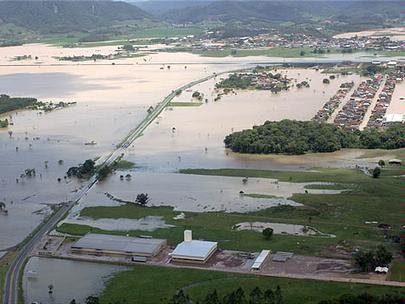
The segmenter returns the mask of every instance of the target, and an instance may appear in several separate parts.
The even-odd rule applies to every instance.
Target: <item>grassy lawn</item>
[[[199,35],[205,32],[204,28],[195,26],[183,27],[175,27],[160,25],[159,26],[147,27],[139,29],[131,33],[131,35],[120,35],[110,34],[115,39],[109,39],[104,41],[84,42],[79,42],[80,38],[86,37],[86,34],[82,33],[57,34],[44,36],[40,40],[41,42],[56,45],[67,45],[77,43],[79,47],[92,47],[111,46],[128,44],[130,40],[135,40],[130,42],[132,44],[147,45],[151,43],[149,39],[157,38],[176,37],[182,37],[190,35]]]
[[[0,299],[4,298],[3,297],[4,280],[8,269],[9,265],[16,255],[16,252],[12,251],[8,253],[0,259]]]
[[[117,274],[109,280],[105,289],[100,298],[100,303],[137,303],[141,304],[154,303],[166,303],[176,291],[181,288],[190,296],[194,303],[203,300],[206,294],[216,289],[220,296],[241,287],[245,290],[245,294],[249,294],[252,289],[257,286],[264,290],[270,288],[275,289],[277,285],[281,287],[284,303],[296,304],[317,303],[322,300],[336,298],[346,293],[362,293],[366,292],[377,295],[383,293],[404,293],[404,290],[397,288],[359,284],[339,283],[264,277],[257,276],[217,272],[201,270],[182,269],[155,267],[139,265],[128,271]]]
[[[338,51],[334,49],[330,49],[330,53],[320,54],[313,54],[311,48],[290,48],[274,47],[276,48],[256,49],[231,49],[219,50],[197,51],[193,52],[204,57],[225,57],[229,56],[238,57],[257,56],[280,57],[288,58],[311,57],[317,57],[324,56],[330,54],[337,53]],[[302,50],[304,52],[302,56],[301,54]]]
[[[200,102],[171,102],[166,106],[169,107],[197,107],[202,105],[204,103]]]
[[[390,270],[391,272],[390,279],[392,280],[405,282],[405,260],[403,259],[398,259],[394,261]]]
[[[118,170],[129,170],[135,168],[135,164],[133,162],[121,159],[121,160],[118,161],[115,168]]]

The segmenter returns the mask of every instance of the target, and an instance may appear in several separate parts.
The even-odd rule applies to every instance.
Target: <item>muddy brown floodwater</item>
[[[280,58],[259,57],[239,58],[207,58],[185,53],[153,53],[142,57],[111,61],[105,60],[94,62],[60,62],[54,57],[63,56],[102,54],[111,54],[117,47],[67,48],[36,44],[0,49],[0,92],[16,96],[33,96],[45,101],[76,101],[78,105],[42,115],[35,111],[20,111],[3,115],[14,123],[8,130],[0,130],[0,199],[5,202],[9,211],[8,216],[0,215],[0,250],[17,244],[40,222],[49,210],[47,205],[68,200],[81,185],[78,181],[63,178],[68,168],[90,158],[102,157],[109,153],[145,116],[149,106],[155,105],[174,89],[189,82],[217,73],[272,62],[281,62]],[[209,102],[197,108],[177,108],[163,112],[159,120],[150,126],[127,157],[148,172],[173,173],[179,168],[192,167],[242,167],[288,169],[300,167],[265,158],[235,155],[224,150],[222,142],[224,136],[234,130],[248,128],[265,120],[285,118],[308,119],[332,95],[343,78],[338,78],[326,87],[320,80],[325,76],[313,70],[297,71],[292,70],[287,72],[300,79],[311,78],[311,89],[293,90],[274,96],[266,92],[239,92],[237,96],[226,96],[219,102]],[[369,60],[361,54],[351,54],[347,56],[337,55],[315,59],[320,62],[346,59]],[[207,82],[196,88],[211,96],[213,82]],[[25,169],[36,169],[36,177],[20,178]],[[14,56],[31,55],[32,60],[13,61]],[[83,145],[91,140],[97,144],[89,146]],[[177,180],[168,175],[167,180]],[[175,197],[168,197],[166,204]],[[176,126],[176,133],[170,132]],[[305,61],[315,61],[306,57]],[[10,138],[8,131],[14,132]],[[165,187],[173,187],[170,183]]]

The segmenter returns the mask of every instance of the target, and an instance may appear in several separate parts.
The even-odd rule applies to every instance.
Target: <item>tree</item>
[[[386,266],[391,263],[393,256],[392,258],[392,253],[387,250],[386,247],[382,246],[378,246],[375,252],[375,262],[377,265],[378,266]]]
[[[220,304],[220,301],[216,290],[215,290],[211,293],[207,294],[207,295],[203,301],[202,304]]]
[[[384,167],[385,165],[385,161],[384,160],[380,160],[379,159],[378,164],[380,167]]]
[[[192,303],[188,295],[184,293],[185,292],[181,289],[176,292],[176,293],[169,302],[171,304],[190,304]],[[86,304],[88,304],[87,302]]]
[[[264,303],[267,304],[275,304],[275,297],[274,293],[271,289],[267,289],[264,294]]]
[[[85,301],[85,304],[99,304],[99,298],[96,296],[88,296]]]
[[[136,202],[144,206],[145,205],[149,202],[149,195],[146,193],[141,193],[139,194],[138,194],[136,198]]]
[[[283,304],[283,299],[281,289],[279,285],[278,285],[274,293],[274,304]]]
[[[300,52],[300,56],[305,56],[305,51],[301,50]]]
[[[354,260],[355,264],[359,269],[359,270],[363,272],[367,272],[373,270],[374,262],[374,255],[372,251],[362,251],[360,250],[354,254]]]
[[[273,232],[274,232],[272,228],[265,228],[262,232],[263,236],[268,240],[270,240],[272,238],[273,234]]]
[[[261,291],[259,287],[255,287],[251,292],[250,295],[250,299],[249,303],[252,304],[262,304],[264,299],[264,295],[262,291]]]
[[[381,174],[381,170],[380,167],[375,167],[373,170],[372,174],[373,178],[379,178]]]

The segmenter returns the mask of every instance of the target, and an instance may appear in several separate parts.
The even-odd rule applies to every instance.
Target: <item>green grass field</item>
[[[253,288],[257,286],[264,290],[270,288],[275,289],[278,285],[281,287],[284,303],[289,304],[308,304],[317,303],[322,300],[336,298],[346,293],[353,293],[357,294],[367,292],[376,295],[382,293],[400,293],[404,294],[404,290],[397,288],[359,284],[339,283],[264,277],[257,276],[198,270],[168,268],[139,265],[128,271],[117,274],[109,280],[105,289],[100,298],[100,303],[104,304],[113,303],[135,303],[142,304],[167,303],[170,297],[174,295],[176,291],[181,288],[188,294],[195,303],[202,300],[207,293],[216,289],[221,296],[242,286],[247,295]]]
[[[120,159],[116,165],[115,169],[120,170],[129,170],[135,168],[135,164],[133,162],[121,159],[121,161]]]
[[[169,107],[197,107],[202,105],[204,103],[200,102],[171,102],[166,106]]]
[[[311,48],[290,48],[274,47],[276,48],[256,49],[233,49],[201,51],[195,51],[194,53],[198,54],[204,57],[225,57],[229,56],[236,57],[259,56],[276,57],[292,58],[309,57],[317,57],[324,56],[328,54],[337,53],[338,51],[334,49],[330,49],[330,53],[320,54],[313,54]],[[302,50],[304,52],[302,56],[301,54]]]
[[[127,44],[132,40],[131,44],[137,45],[147,45],[151,43],[149,39],[158,38],[182,37],[190,35],[199,35],[204,33],[205,29],[197,26],[180,27],[176,27],[161,25],[158,26],[146,27],[133,31],[125,35],[114,35],[108,36],[108,40],[103,41],[85,42],[78,42],[81,38],[85,37],[85,33],[76,33],[62,34],[48,35],[40,39],[41,42],[61,46],[61,45],[78,44],[79,47],[92,47],[113,46]]]
[[[16,251],[12,251],[8,253],[0,259],[0,299],[4,298],[3,297],[3,291],[4,281],[9,264],[10,264],[16,255]]]
[[[292,251],[298,254],[329,256],[329,252],[325,250],[331,246],[344,245],[350,250],[356,247],[372,248],[382,243],[396,251],[397,246],[385,240],[383,233],[374,225],[364,223],[375,220],[392,225],[393,229],[392,233],[398,233],[403,222],[403,203],[401,197],[405,184],[405,180],[389,176],[384,176],[378,179],[371,178],[358,171],[339,169],[320,170],[319,172],[297,172],[223,169],[219,170],[209,170],[195,169],[181,171],[187,173],[230,176],[277,178],[283,181],[300,182],[335,182],[347,185],[355,185],[350,192],[338,194],[293,194],[292,199],[297,202],[302,203],[303,207],[282,206],[270,208],[246,214],[214,212],[198,213],[186,212],[186,219],[174,221],[173,217],[178,213],[167,207],[153,207],[149,208],[136,205],[126,205],[118,207],[95,207],[83,209],[81,215],[96,218],[131,218],[138,219],[147,215],[163,216],[166,222],[176,226],[172,228],[161,229],[148,233],[155,237],[168,239],[170,244],[176,244],[182,240],[183,229],[192,229],[196,238],[208,239],[218,241],[221,248],[227,249],[256,251],[266,248],[274,250]],[[271,241],[265,240],[260,233],[253,231],[236,231],[231,229],[235,224],[248,221],[286,223],[308,225],[328,234],[334,234],[337,238],[328,238],[317,236],[275,235]],[[63,224],[58,231],[75,235],[82,235],[88,232],[111,233],[87,226],[68,224]],[[129,234],[134,236],[146,233],[141,231],[114,231],[115,234]],[[255,194],[256,198],[260,199],[261,194]]]
[[[391,272],[390,279],[392,280],[405,282],[405,260],[403,259],[397,259],[399,260],[395,260],[392,265],[390,270]]]

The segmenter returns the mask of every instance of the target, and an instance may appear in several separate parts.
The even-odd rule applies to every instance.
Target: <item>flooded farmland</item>
[[[20,111],[1,116],[11,120],[13,124],[8,130],[0,130],[0,148],[2,152],[0,178],[0,188],[1,198],[6,204],[8,215],[0,215],[0,227],[6,236],[0,239],[0,249],[11,247],[21,241],[49,212],[48,205],[69,200],[82,185],[78,180],[64,178],[67,169],[87,159],[106,156],[146,115],[148,108],[157,104],[174,89],[184,84],[216,73],[249,67],[270,62],[280,62],[279,58],[259,57],[239,58],[207,58],[185,53],[152,53],[142,57],[117,60],[113,66],[111,60],[83,63],[57,61],[55,57],[112,53],[117,47],[77,48],[64,48],[35,44],[0,49],[0,92],[16,96],[32,96],[44,101],[75,101],[77,105],[43,114],[36,111]],[[293,89],[276,95],[263,91],[240,91],[235,95],[227,95],[217,102],[213,101],[215,95],[213,88],[219,77],[201,84],[177,97],[174,102],[189,101],[194,90],[202,91],[209,101],[198,107],[169,107],[143,134],[125,157],[137,165],[132,175],[161,173],[161,187],[175,188],[178,177],[172,174],[181,168],[212,168],[225,167],[293,170],[310,168],[319,163],[317,157],[308,156],[308,161],[299,162],[291,158],[238,155],[224,150],[223,139],[226,134],[274,119],[309,119],[336,91],[340,83],[358,77],[353,75],[338,78],[327,85],[321,84],[325,75],[312,69],[284,71],[290,77],[310,81],[310,88]],[[238,198],[238,191],[235,186],[231,195],[223,195],[224,199],[221,203],[213,205],[213,198],[197,195],[202,205],[213,210],[222,210],[222,203],[230,209],[230,201]],[[175,195],[173,190],[171,196],[165,196],[165,203],[191,210],[183,192]],[[324,166],[339,166],[352,160],[343,153],[325,156]],[[111,177],[106,183],[97,185],[89,195],[120,190],[119,186]],[[145,191],[154,185],[141,185],[138,189],[129,188],[124,196],[133,197],[139,191]],[[35,169],[37,173],[35,177],[19,179],[25,169]],[[340,54],[331,57],[317,58],[318,62],[343,59]],[[33,60],[13,61],[14,56],[31,55]],[[160,204],[165,188],[160,188],[155,195],[156,202]],[[249,202],[251,208],[266,207],[270,203]],[[361,54],[352,54],[347,57],[361,60]],[[223,183],[211,178],[206,183]],[[199,177],[188,176],[190,182]]]

